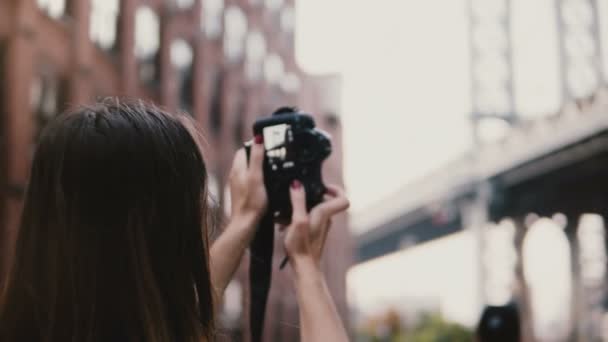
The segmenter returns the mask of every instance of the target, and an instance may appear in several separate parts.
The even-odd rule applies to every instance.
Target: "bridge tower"
[[[511,0],[469,0],[470,55],[471,59],[470,69],[471,77],[471,98],[472,106],[471,119],[473,124],[475,142],[480,144],[480,127],[486,120],[503,120],[511,124],[516,120],[515,110],[511,23]]]
[[[600,86],[604,81],[602,61],[602,49],[600,35],[598,0],[555,0],[557,19],[558,40],[560,63],[561,95],[564,102],[586,98]]]
[[[519,120],[515,103],[514,72],[512,34],[512,0],[468,0],[470,29],[471,121],[473,128],[474,149],[479,150],[483,144],[483,125],[492,121],[499,121],[512,126],[517,124]],[[598,88],[606,83],[606,76],[603,72],[598,0],[553,0],[555,8],[555,18],[558,48],[555,52],[559,59],[558,69],[561,103],[585,103]],[[524,340],[533,340],[531,328],[532,322],[525,280],[521,271],[522,265],[522,246],[526,231],[523,217],[514,217],[517,226],[514,244],[519,259],[516,267],[514,299],[519,303],[522,312]],[[489,199],[496,195],[491,183],[481,182],[477,186],[475,197],[470,204],[462,207],[463,217],[477,218],[464,223],[474,229],[477,236],[480,260],[485,253],[485,228],[482,211],[489,209]],[[571,224],[567,232],[573,254],[573,286],[579,287],[580,273],[577,256],[576,224]],[[579,314],[585,311],[577,309],[582,303],[573,303],[574,311],[578,311],[573,318],[573,338],[585,336],[576,320],[587,320]],[[487,304],[486,285],[488,274],[482,261],[479,266],[481,296],[480,301]],[[472,165],[477,165],[477,153],[472,153]]]
[[[482,132],[483,126],[486,122],[499,121],[512,125],[516,122],[514,90],[513,63],[511,25],[511,0],[468,0],[468,9],[470,53],[471,103],[471,122],[473,126],[473,143],[474,152],[478,151],[483,143]],[[478,253],[478,287],[480,295],[478,299],[479,309],[488,303],[488,298],[486,285],[488,276],[484,260],[486,252],[486,237],[485,232],[488,222],[489,201],[492,195],[492,187],[486,182],[477,184],[474,197],[466,204],[461,207],[465,227],[473,230],[476,237]],[[476,175],[477,153],[473,153],[471,163]]]

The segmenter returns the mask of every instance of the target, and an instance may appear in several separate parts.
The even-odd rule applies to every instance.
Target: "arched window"
[[[274,53],[272,53],[265,58],[264,65],[264,77],[268,83],[278,85],[281,81],[284,75],[284,64],[280,56]]]
[[[285,92],[290,93],[295,93],[300,89],[301,83],[300,79],[299,78],[296,74],[292,72],[289,72],[285,74],[284,75],[280,82],[281,89]]]
[[[285,6],[281,11],[281,18],[280,16],[281,27],[282,31],[290,33],[294,31],[295,27],[295,12],[293,7],[291,6]]]
[[[175,4],[178,9],[184,10],[189,9],[193,7],[195,1],[193,0],[175,0]]]
[[[186,41],[182,39],[177,39],[172,42],[171,49],[171,62],[176,71],[177,77],[178,78],[180,106],[182,110],[191,114],[193,109],[193,66],[194,52],[192,46]]]
[[[160,79],[159,60],[160,36],[160,22],[158,16],[150,7],[142,6],[136,11],[135,18],[135,55],[139,62],[139,78],[141,82],[149,86],[157,86]]]
[[[60,19],[66,15],[66,0],[35,0],[39,8],[52,18],[56,19]]]
[[[231,61],[239,60],[243,57],[245,49],[245,40],[247,33],[247,25],[248,27],[247,19],[241,9],[235,6],[231,6],[226,10],[225,17],[224,50],[224,55]]]
[[[120,4],[119,0],[91,0],[91,11],[89,35],[91,40],[104,50],[108,51],[113,49],[116,47],[117,37],[118,20],[120,9]]]
[[[544,218],[538,220],[530,227],[523,244],[523,255],[524,275],[530,291],[535,335],[541,340],[563,340],[568,333],[568,324],[558,325],[554,322],[566,322],[570,321],[572,287],[571,260],[571,252],[569,243],[562,226],[558,225],[554,220]]]
[[[267,53],[267,48],[264,36],[258,31],[252,31],[247,35],[245,47],[246,53],[245,70],[247,77],[250,81],[257,81],[261,79],[263,75],[263,69],[264,59]]]
[[[268,9],[272,11],[276,11],[280,9],[282,6],[284,2],[284,0],[264,0],[265,5]]]
[[[202,13],[202,18],[201,22],[202,26],[201,28],[209,39],[216,39],[220,37],[222,30],[222,15],[224,8],[224,0],[203,0]]]
[[[65,110],[68,103],[69,90],[67,80],[59,78],[53,75],[45,74],[35,77],[31,85],[30,92],[30,102],[36,125],[34,141],[38,141],[40,134],[43,129],[52,118]]]

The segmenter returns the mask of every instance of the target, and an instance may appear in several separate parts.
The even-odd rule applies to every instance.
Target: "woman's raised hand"
[[[268,205],[268,201],[264,183],[263,165],[264,157],[264,152],[263,137],[260,135],[255,137],[254,142],[251,147],[249,163],[244,149],[239,150],[235,156],[230,176],[231,212],[231,216],[232,220],[241,220],[248,223],[251,229],[255,229],[257,223],[264,213]]]
[[[284,244],[292,268],[294,272],[294,284],[299,307],[301,342],[327,341],[348,342],[348,336],[334,304],[320,267],[320,261],[322,252],[331,223],[332,217],[348,208],[349,203],[341,189],[335,186],[329,187],[325,201],[320,204],[307,213],[306,206],[306,195],[304,187],[300,182],[294,181],[290,190],[293,210],[292,221],[287,227]]]
[[[306,208],[306,191],[304,187],[300,182],[296,180],[292,184],[290,192],[293,211],[291,223],[286,228],[286,233],[284,243],[285,249],[292,263],[296,261],[300,258],[309,258],[318,266],[320,262],[321,256],[332,221],[332,217],[348,209],[349,202],[341,188],[333,185],[329,186],[323,202],[316,206],[308,214]]]

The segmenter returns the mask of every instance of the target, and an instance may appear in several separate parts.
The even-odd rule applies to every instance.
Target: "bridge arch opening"
[[[540,218],[530,226],[523,243],[523,258],[524,274],[529,292],[534,334],[541,340],[560,340],[568,337],[571,308],[572,294],[571,248],[567,237],[560,222],[547,218]]]
[[[513,300],[512,289],[515,279],[515,269],[517,261],[517,253],[514,243],[516,227],[512,219],[503,219],[498,224],[490,224],[484,235],[485,245],[483,259],[483,263],[485,278],[485,292],[487,304],[495,306],[501,306],[509,304]]]

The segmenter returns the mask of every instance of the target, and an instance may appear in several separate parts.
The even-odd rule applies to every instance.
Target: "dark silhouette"
[[[489,306],[484,309],[477,330],[477,337],[479,342],[520,342],[520,323],[518,311],[516,305],[507,305],[505,306]]]

